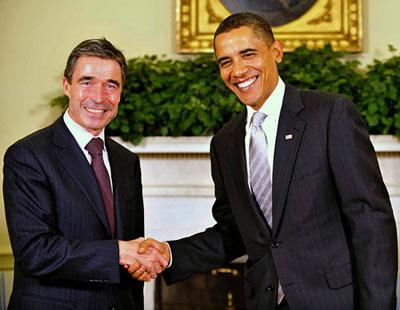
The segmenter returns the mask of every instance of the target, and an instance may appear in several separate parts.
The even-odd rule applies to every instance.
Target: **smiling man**
[[[238,13],[226,18],[217,29],[214,38],[214,48],[222,80],[246,107],[245,111],[234,118],[212,138],[210,154],[216,199],[213,208],[213,215],[217,224],[203,232],[187,238],[169,242],[172,252],[172,266],[164,272],[167,282],[172,283],[185,279],[196,273],[216,268],[243,254],[248,256],[244,278],[247,304],[247,309],[305,309],[309,310],[332,309],[348,310],[363,309],[395,309],[395,294],[397,271],[397,247],[395,222],[387,191],[383,182],[374,150],[364,123],[350,101],[338,95],[314,91],[299,90],[285,83],[278,75],[277,64],[283,60],[282,44],[275,39],[269,25],[262,17],[249,13]],[[168,254],[167,246],[148,239],[140,251],[153,247]],[[140,278],[140,270],[131,269],[133,276]]]
[[[115,60],[109,59],[104,59],[92,56],[80,56],[75,63],[75,74],[66,73],[63,82],[64,93],[68,96],[69,100],[68,114],[74,122],[86,128],[88,132],[95,136],[100,134],[108,123],[117,115],[122,87],[122,79],[121,68]]]
[[[123,54],[104,38],[82,41],[70,54],[64,73],[63,88],[69,99],[68,110],[55,123],[18,141],[7,150],[4,161],[4,195],[7,223],[15,261],[13,289],[8,309],[50,310],[57,309],[143,309],[143,284],[131,278],[120,264],[138,264],[146,270],[143,280],[150,280],[166,266],[167,262],[157,251],[143,255],[137,255],[138,245],[144,233],[144,226],[141,175],[138,157],[106,136],[103,130],[117,114],[121,93],[125,78],[126,63]]]
[[[278,72],[276,64],[281,62],[283,55],[282,47],[279,41],[272,41],[272,38],[264,38],[264,40],[254,34],[252,29],[248,27],[241,27],[226,33],[222,33],[216,37],[214,46],[221,77],[229,89],[234,92],[241,102],[255,110],[259,110],[275,89],[278,81]]]

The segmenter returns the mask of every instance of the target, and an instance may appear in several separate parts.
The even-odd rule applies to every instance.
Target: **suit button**
[[[110,310],[118,310],[117,306],[116,305],[112,305],[110,308]]]
[[[271,246],[272,244],[272,248],[278,248],[281,242],[275,241],[273,242],[272,242]]]
[[[267,287],[267,291],[270,292],[274,291],[275,287],[272,285],[270,285]]]

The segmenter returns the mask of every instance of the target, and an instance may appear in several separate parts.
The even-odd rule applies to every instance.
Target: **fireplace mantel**
[[[140,156],[142,164],[144,191],[144,195],[195,195],[199,194],[208,196],[213,195],[213,185],[210,174],[209,155],[210,142],[212,137],[206,136],[198,137],[145,137],[140,144],[136,146],[117,137],[113,138],[117,141]],[[385,183],[391,196],[400,196],[400,140],[394,136],[390,135],[372,135],[371,140],[374,146],[382,172]],[[178,182],[174,185],[174,177],[177,173]],[[157,166],[161,169],[152,169]]]
[[[134,152],[140,154],[173,154],[182,153],[186,154],[195,153],[208,154],[209,150],[210,142],[212,138],[211,136],[197,136],[195,137],[145,137],[140,144],[136,146],[129,142],[127,142],[118,137],[113,137],[113,139],[117,141]],[[400,140],[394,136],[390,135],[371,135],[371,140],[377,153],[388,152],[393,152],[400,153]]]

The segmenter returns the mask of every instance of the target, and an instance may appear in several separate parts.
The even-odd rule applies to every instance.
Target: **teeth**
[[[104,111],[102,110],[93,109],[89,108],[86,108],[86,110],[92,113],[101,113]]]
[[[256,77],[254,77],[252,78],[240,83],[238,83],[239,88],[244,88],[250,86],[256,79]]]

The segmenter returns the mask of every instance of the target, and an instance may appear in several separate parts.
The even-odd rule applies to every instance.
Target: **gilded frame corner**
[[[273,28],[274,32],[276,38],[283,42],[285,51],[291,51],[302,45],[312,48],[322,47],[326,44],[331,44],[333,49],[354,52],[361,52],[363,48],[362,35],[363,37],[362,24],[362,0],[318,0],[310,10],[296,20],[281,26]],[[213,34],[219,23],[230,13],[219,0],[176,0],[176,30],[177,52],[182,53],[194,53],[213,52]]]

